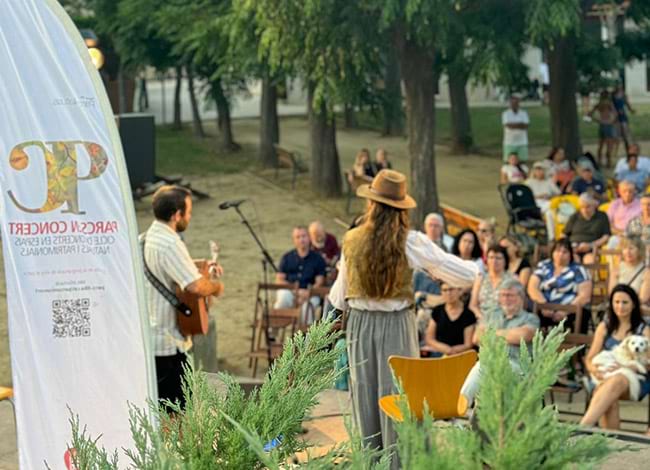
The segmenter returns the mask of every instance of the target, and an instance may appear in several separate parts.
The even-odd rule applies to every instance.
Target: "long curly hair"
[[[370,298],[385,298],[390,295],[408,267],[406,255],[406,243],[409,227],[408,211],[394,208],[371,200],[363,224],[360,228],[364,234],[364,242],[359,270],[361,284],[364,291]]]

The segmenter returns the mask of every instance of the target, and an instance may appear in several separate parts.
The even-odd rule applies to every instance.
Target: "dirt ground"
[[[260,254],[253,240],[233,210],[222,211],[217,208],[221,201],[245,197],[251,200],[241,207],[260,232],[272,256],[277,260],[290,248],[290,231],[292,226],[320,219],[328,230],[340,237],[345,229],[334,221],[335,217],[344,218],[344,200],[326,201],[315,200],[305,189],[309,177],[301,175],[297,191],[291,192],[288,185],[289,176],[285,169],[277,180],[271,171],[261,172],[255,169],[232,175],[188,176],[194,187],[209,193],[213,198],[195,203],[193,220],[187,232],[186,241],[193,257],[209,256],[208,241],[215,238],[221,245],[221,261],[225,270],[226,293],[214,306],[212,313],[216,321],[218,368],[238,374],[249,375],[246,354],[250,345],[250,322],[253,314],[255,286],[262,279]],[[449,156],[444,148],[439,148],[437,159],[438,183],[441,200],[467,212],[481,216],[495,216],[503,222],[505,215],[496,189],[500,164],[498,159],[482,156]],[[381,137],[375,132],[342,130],[337,133],[342,168],[350,167],[357,149],[368,146],[372,152],[379,147],[385,147],[391,155],[396,169],[408,173],[407,139],[396,137]],[[308,158],[308,129],[306,120],[299,118],[283,119],[281,124],[282,146],[300,151],[304,158]],[[0,385],[11,384],[10,363],[7,333],[6,292],[4,281],[0,287]],[[235,134],[239,142],[250,148],[256,145],[258,138],[258,125],[256,120],[235,121]],[[152,220],[149,208],[150,199],[135,203],[140,230],[145,230]],[[532,149],[531,154],[540,158],[547,149]],[[360,210],[361,204],[357,201],[353,207]],[[207,368],[214,369],[214,364]]]

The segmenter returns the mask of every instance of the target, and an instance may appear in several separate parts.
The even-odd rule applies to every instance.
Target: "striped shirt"
[[[533,274],[537,276],[540,280],[539,289],[548,303],[553,303],[565,305],[569,304],[577,297],[578,291],[578,286],[589,279],[588,273],[582,265],[572,262],[562,270],[560,274],[556,276],[554,273],[554,266],[552,260],[548,259],[540,262],[535,270]]]
[[[406,242],[406,255],[409,267],[415,270],[422,270],[428,272],[431,277],[442,280],[452,286],[462,288],[471,286],[479,272],[477,265],[472,261],[465,261],[454,255],[448,254],[441,248],[433,243],[423,232],[409,231]],[[412,300],[402,299],[377,299],[355,298],[347,301],[346,297],[347,289],[347,271],[344,256],[341,256],[338,276],[329,294],[329,300],[338,310],[345,310],[348,304],[352,309],[387,312],[404,310],[412,304]]]
[[[176,284],[183,290],[194,281],[198,280],[201,276],[179,234],[163,223],[155,220],[145,234],[146,238],[144,252],[145,261],[150,270],[162,283],[174,292]],[[192,344],[191,337],[183,337],[177,327],[176,310],[156,289],[151,283],[146,281],[146,299],[149,316],[153,350],[155,356],[174,356],[178,351],[185,352],[191,348]]]

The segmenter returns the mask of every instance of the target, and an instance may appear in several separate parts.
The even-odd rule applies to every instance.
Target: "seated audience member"
[[[579,206],[579,210],[570,217],[565,226],[563,232],[574,247],[573,252],[579,256],[583,257],[583,261],[587,264],[594,263],[594,258],[593,253],[594,249],[605,245],[610,234],[610,227],[609,220],[606,214],[597,210],[598,202],[589,193],[583,193],[580,197]]]
[[[520,358],[520,345],[523,339],[531,353],[531,343],[535,333],[540,328],[540,322],[538,317],[524,309],[525,293],[523,286],[516,279],[510,279],[502,285],[498,293],[500,309],[496,310],[495,314],[490,317],[480,319],[473,336],[474,345],[480,345],[480,341],[487,328],[496,328],[496,334],[504,339],[508,345],[508,353],[511,366],[516,373],[521,373]],[[468,407],[471,406],[478,391],[480,379],[480,360],[474,366],[468,375],[461,389],[460,395],[467,401]]]
[[[647,244],[650,240],[650,194],[642,194],[639,201],[640,209],[640,214],[629,221],[624,234],[629,237],[639,237]]]
[[[606,187],[604,183],[593,176],[594,168],[592,164],[586,161],[582,161],[578,166],[579,170],[579,177],[574,180],[570,185],[569,192],[579,195],[587,192],[600,201],[604,201],[606,197]]]
[[[641,210],[640,201],[635,196],[635,188],[634,183],[627,181],[622,181],[618,186],[618,190],[620,197],[611,202],[608,208],[607,213],[609,219],[611,232],[617,235],[623,234],[629,222],[633,219],[641,214]]]
[[[392,166],[388,158],[388,153],[384,148],[379,148],[375,155],[375,163],[374,161],[375,172],[377,173],[383,169],[392,169]]]
[[[502,167],[500,173],[500,184],[523,183],[527,177],[528,173],[528,167],[524,164],[520,163],[518,155],[515,151],[508,155],[508,160]]]
[[[426,330],[428,326],[431,315],[431,309],[443,302],[440,289],[440,281],[432,278],[430,274],[422,270],[415,270],[413,274],[413,282],[414,300],[416,309],[419,338],[423,339]]]
[[[464,229],[455,236],[454,244],[452,248],[452,253],[464,260],[470,260],[475,262],[479,269],[482,274],[485,270],[485,266],[482,259],[482,249],[478,237],[474,231],[470,229]]]
[[[447,252],[450,252],[453,246],[454,240],[451,236],[445,233],[444,220],[440,214],[436,213],[429,213],[424,220],[424,230],[427,237],[438,246]]]
[[[292,239],[295,249],[284,254],[280,262],[279,270],[276,276],[276,282],[297,285],[298,289],[298,299],[294,299],[294,294],[292,290],[286,289],[278,290],[274,308],[292,308],[296,302],[303,307],[303,322],[309,324],[314,320],[306,317],[308,313],[307,299],[315,309],[320,303],[320,298],[316,296],[309,299],[309,288],[323,286],[326,272],[326,265],[322,256],[310,249],[310,241],[307,228],[303,226],[296,226],[292,232]]]
[[[642,156],[640,153],[640,146],[637,144],[630,144],[627,151],[627,155],[636,155],[638,160],[637,165],[638,168],[645,171],[650,175],[650,158],[646,156]],[[622,157],[617,163],[615,168],[614,173],[617,174],[629,169],[627,157]]]
[[[486,259],[486,255],[488,247],[496,242],[496,222],[494,218],[489,218],[491,219],[481,221],[478,226],[478,231],[477,233],[482,253],[482,258],[485,263]]]
[[[368,149],[362,148],[357,154],[355,158],[355,162],[353,166],[353,175],[357,177],[361,178],[367,181],[372,181],[376,173],[371,161],[370,160],[370,153]]]
[[[647,303],[650,299],[650,270],[646,268],[644,261],[644,246],[640,239],[636,238],[622,238],[620,243],[621,253],[621,258],[620,262],[612,267],[609,276],[609,292],[611,293],[616,285],[621,284],[628,285],[633,288],[639,297],[642,304]]]
[[[473,286],[470,300],[469,307],[478,319],[491,314],[498,308],[498,291],[503,283],[515,277],[508,270],[508,264],[509,262],[507,250],[499,245],[491,245],[487,251],[487,269],[485,274],[477,277]]]
[[[617,181],[629,181],[633,183],[638,194],[642,194],[645,192],[650,177],[650,173],[644,169],[638,167],[638,155],[630,153],[627,157],[627,168],[615,173],[615,177]]]
[[[462,290],[443,282],[441,286],[441,291],[444,303],[432,309],[426,333],[424,350],[429,351],[428,357],[439,357],[443,355],[451,355],[463,352],[473,348],[472,338],[476,321],[474,314],[465,306],[461,299]]]
[[[621,374],[614,374],[606,379],[602,370],[592,362],[596,355],[604,350],[611,351],[629,335],[643,335],[650,340],[650,327],[644,323],[641,313],[640,303],[635,291],[628,285],[617,285],[610,294],[609,308],[604,320],[597,327],[585,360],[586,370],[601,381],[595,388],[587,410],[580,423],[585,426],[595,426],[598,422],[603,429],[620,429],[619,400],[629,395],[630,385],[625,375]],[[650,381],[647,375],[641,381],[639,401],[650,392]]]
[[[583,307],[589,303],[591,298],[592,284],[587,272],[583,266],[573,261],[573,252],[571,244],[567,238],[554,241],[549,259],[541,261],[533,272],[528,285],[528,297],[537,304],[552,303],[566,305],[577,305]],[[567,317],[567,312],[542,309],[541,314],[541,326],[554,326]],[[571,325],[574,323],[575,319],[573,315],[566,321]],[[586,320],[582,325],[586,327]]]
[[[530,187],[535,199],[535,204],[539,207],[546,224],[549,240],[553,239],[555,228],[554,220],[553,216],[550,212],[550,200],[561,193],[557,185],[548,177],[547,179],[545,165],[541,162],[536,162],[533,167],[530,177],[526,180],[525,184]]]
[[[546,159],[550,161],[550,166],[548,175],[558,187],[561,192],[565,192],[568,186],[575,177],[575,173],[569,161],[566,157],[564,149],[560,147],[554,147]]]
[[[531,273],[531,266],[529,260],[524,255],[524,249],[520,241],[516,238],[510,235],[501,238],[499,242],[500,246],[506,249],[509,261],[508,264],[508,271],[520,281],[524,288],[527,286]]]
[[[310,224],[308,229],[311,247],[311,249],[322,256],[326,264],[327,278],[328,284],[332,284],[335,279],[336,271],[336,262],[338,261],[340,254],[340,249],[335,236],[325,231],[324,227],[320,221],[315,221]]]

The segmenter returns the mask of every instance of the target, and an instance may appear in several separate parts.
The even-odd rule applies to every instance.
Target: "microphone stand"
[[[269,311],[268,274],[268,270],[269,266],[276,273],[279,271],[269,253],[249,222],[239,208],[239,205],[233,205],[242,222],[247,228],[261,251],[262,255],[262,261],[264,285],[264,296],[263,315],[264,333],[267,346],[267,357],[269,368],[270,368],[272,360],[271,344],[269,332],[270,323],[269,318]]]

